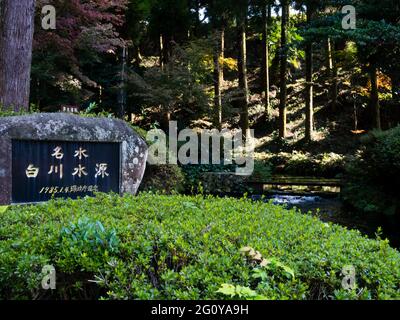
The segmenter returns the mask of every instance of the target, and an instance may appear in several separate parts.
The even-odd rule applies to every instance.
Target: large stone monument
[[[146,143],[128,124],[121,120],[105,118],[89,118],[63,113],[44,114],[0,118],[0,205],[42,202],[54,198],[75,198],[92,195],[96,192],[108,192],[136,194],[141,182],[145,170],[148,152]]]

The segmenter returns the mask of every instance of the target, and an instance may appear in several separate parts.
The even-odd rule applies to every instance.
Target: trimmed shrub
[[[242,299],[262,298],[269,299],[385,299],[400,298],[400,253],[390,247],[387,241],[366,239],[357,231],[351,231],[336,225],[324,223],[314,217],[262,202],[253,202],[247,199],[177,196],[163,196],[144,193],[137,197],[100,194],[96,197],[79,200],[59,200],[40,205],[11,207],[0,216],[0,299],[99,299],[225,299],[235,295]],[[40,290],[43,265],[53,265],[57,272],[57,289],[52,291]],[[342,290],[343,266],[353,265],[356,271],[356,287],[353,291]]]

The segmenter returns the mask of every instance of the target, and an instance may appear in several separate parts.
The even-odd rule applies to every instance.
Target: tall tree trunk
[[[160,34],[160,65],[163,70],[166,64],[168,64],[172,53],[172,46],[171,46],[173,39],[170,35],[166,34]]]
[[[305,98],[306,104],[306,113],[305,134],[306,140],[311,141],[313,140],[314,122],[313,96],[313,47],[311,42],[306,44],[306,100]],[[307,9],[307,22],[309,25],[312,21],[314,10],[313,8],[308,6]]]
[[[281,0],[282,12],[281,42],[281,46],[280,53],[281,57],[280,62],[280,90],[279,123],[279,137],[286,138],[287,132],[287,68],[288,64],[287,59],[288,55],[287,40],[287,32],[289,16],[289,5],[288,0]]]
[[[136,43],[133,47],[133,53],[132,51],[133,57],[133,66],[137,69],[139,69],[141,65],[143,59],[140,50],[140,45],[136,45]]]
[[[269,25],[271,17],[271,6],[267,0],[264,0],[263,3],[262,9],[263,29],[262,33],[263,51],[262,74],[262,87],[264,92],[265,98],[265,110],[267,118],[271,117],[270,116],[270,86],[269,63]]]
[[[194,3],[195,8],[194,9],[196,13],[195,23],[194,27],[195,31],[194,33],[195,37],[199,38],[201,35],[201,26],[202,22],[200,17],[201,13],[201,0],[195,0]]]
[[[247,39],[246,30],[247,18],[245,18],[242,22],[240,26],[239,35],[240,48],[239,61],[239,86],[242,92],[241,103],[241,118],[240,116],[241,128],[244,136],[245,136],[249,127],[249,116],[248,111],[249,93],[247,71]],[[247,17],[247,12],[245,16]]]
[[[0,104],[5,108],[12,108],[16,111],[29,110],[30,82],[32,55],[32,47],[34,28],[35,0],[2,0],[0,3]]]
[[[168,52],[167,54],[168,49],[166,47],[166,36],[162,34],[160,34],[160,67],[162,71],[166,71],[167,72],[167,76],[169,76],[168,70],[166,65],[168,62]],[[161,110],[163,110],[161,125],[163,130],[168,131],[170,120],[171,122],[171,113],[168,105],[167,109],[162,107],[164,106],[160,106]]]
[[[224,46],[225,33],[223,28],[217,32],[217,37],[216,46],[214,52],[214,103],[215,109],[217,113],[216,120],[217,125],[221,130],[222,124],[222,88],[224,77],[223,64],[221,64],[224,58],[224,50],[225,44]]]
[[[159,55],[160,68],[163,70],[164,70],[164,63],[165,59],[164,56],[165,52],[164,51],[164,38],[163,34],[160,34],[159,43],[160,48]]]
[[[124,43],[124,47],[122,49],[122,58],[121,71],[120,84],[119,101],[119,115],[121,119],[124,119],[126,110],[126,104],[127,100],[126,89],[127,74],[126,73],[127,69],[128,53],[128,49],[126,45]]]
[[[357,106],[357,102],[354,94],[353,105],[354,122],[354,131],[357,131],[358,129],[358,117]]]
[[[338,88],[338,78],[337,80],[338,74],[337,65],[335,59],[335,45],[331,38],[327,38],[327,65],[329,77],[331,78],[330,99],[333,110],[336,110],[337,106]]]
[[[223,26],[221,29],[219,42],[220,44],[220,61],[224,61],[225,57],[225,29]],[[220,82],[223,83],[224,79],[224,64],[220,64],[220,73],[219,71]]]
[[[370,100],[371,110],[374,114],[374,128],[380,130],[381,130],[381,118],[380,111],[379,92],[378,83],[377,72],[377,68],[375,64],[371,62],[369,69],[370,74],[371,86]]]

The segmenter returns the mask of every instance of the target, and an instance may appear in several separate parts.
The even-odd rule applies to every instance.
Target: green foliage
[[[223,284],[217,292],[233,298],[237,298],[249,300],[263,300],[286,299],[290,297],[294,299],[304,299],[308,287],[298,281],[295,280],[295,275],[293,269],[285,265],[275,258],[271,258],[267,259],[263,258],[261,253],[250,247],[245,247],[240,250],[247,258],[249,263],[256,265],[252,271],[252,288],[239,286],[235,286],[227,284]]]
[[[86,109],[80,112],[80,116],[85,117],[98,117],[111,118],[115,118],[115,116],[114,114],[107,111],[102,110],[99,105],[95,102],[91,102]]]
[[[202,192],[209,194],[234,194],[232,193],[243,194],[246,192],[246,187],[244,180],[234,174],[237,167],[236,165],[226,165],[222,164],[216,165],[210,164],[208,165],[186,165],[182,167],[185,177],[185,188],[187,192],[195,194]]]
[[[278,173],[303,176],[306,175],[319,177],[332,178],[344,172],[345,170],[346,158],[342,155],[335,153],[322,153],[317,155],[313,155],[309,153],[300,151],[294,151],[291,153],[282,152],[272,155],[267,155],[265,160],[273,166]]]
[[[317,218],[286,210],[281,207],[245,199],[218,198],[198,196],[164,196],[144,193],[137,197],[100,194],[96,197],[79,200],[59,200],[36,206],[14,206],[0,216],[0,299],[13,299],[51,298],[56,299],[102,298],[109,299],[219,299],[224,297],[219,288],[235,298],[246,299],[260,297],[271,299],[328,299],[333,298],[368,299],[381,299],[400,298],[400,253],[389,246],[387,241],[366,239],[358,232],[335,225],[322,223]],[[353,295],[343,290],[341,270],[346,264],[355,266],[357,287],[363,294]],[[57,272],[57,290],[46,292],[40,289],[43,265],[53,265]],[[246,246],[257,249],[252,256],[240,250]]]
[[[81,105],[93,99],[97,100],[104,110],[115,108],[117,98],[114,88],[120,84],[120,76],[121,64],[119,60],[121,48],[128,45],[127,41],[121,38],[119,31],[125,20],[125,15],[127,0],[118,0],[110,2],[101,0],[95,2],[56,0],[54,4],[57,8],[57,20],[61,22],[54,31],[45,30],[39,26],[41,19],[36,19],[32,61],[31,92],[31,100],[37,103],[43,110],[54,111],[59,109],[59,105]],[[36,0],[37,16],[39,16],[41,9],[48,1]],[[61,21],[69,21],[66,24]]]
[[[349,178],[348,184],[344,189],[344,199],[362,212],[384,214],[391,215],[400,214],[400,201],[398,195],[400,184],[398,177],[400,176],[400,126],[387,131],[375,131],[363,138],[362,140],[364,147],[362,151],[349,165],[347,169]]]
[[[255,160],[254,165],[254,170],[251,176],[251,180],[254,181],[265,181],[271,177],[272,173],[272,166],[268,163],[264,161]]]
[[[103,261],[107,259],[109,255],[117,253],[120,242],[116,234],[116,229],[106,230],[100,221],[95,221],[88,217],[84,216],[79,218],[76,222],[71,222],[66,226],[61,229],[59,239],[59,245],[61,249],[59,252],[59,267],[61,267],[64,273],[73,273],[77,270],[84,270],[87,272],[95,272],[102,267]]]
[[[202,116],[209,106],[211,96],[206,89],[205,84],[210,75],[207,68],[207,63],[203,61],[203,51],[193,51],[205,44],[190,44],[187,48],[176,45],[173,49],[168,63],[162,69],[158,65],[147,69],[142,76],[135,72],[130,72],[127,89],[129,94],[132,97],[143,99],[143,107],[154,108],[159,112],[168,113],[183,112]]]
[[[144,129],[135,125],[130,124],[132,125],[131,126],[137,134],[139,134],[140,137],[145,141],[147,141],[147,131]]]
[[[236,286],[228,284],[223,284],[219,290],[216,292],[222,294],[231,298],[235,298],[249,300],[267,300],[267,298],[258,294],[257,293],[257,292],[247,287],[244,287],[237,285]]]
[[[8,207],[9,206],[0,206],[0,214],[5,213]]]
[[[32,111],[26,112],[28,111],[22,111],[16,112],[12,110],[4,110],[2,106],[0,104],[0,117],[6,117],[17,116],[28,115],[37,112],[37,109],[35,105],[31,104],[30,109]]]
[[[63,244],[67,247],[74,247],[83,250],[89,250],[95,252],[104,249],[114,252],[118,246],[119,241],[114,230],[107,232],[100,221],[92,221],[88,218],[85,217],[78,220],[77,224],[72,223],[62,229],[61,234]]]
[[[142,182],[140,188],[141,191],[148,191],[157,192],[165,194],[180,193],[184,192],[185,184],[185,177],[183,172],[181,168],[177,165],[151,165],[147,164],[146,171]]]
[[[84,113],[89,114],[94,113],[95,110],[98,109],[98,104],[95,102],[91,102],[93,103],[90,103],[88,107],[84,112]]]
[[[199,192],[207,194],[222,195],[242,195],[248,192],[252,192],[252,189],[248,187],[247,180],[258,181],[266,181],[271,175],[272,169],[270,165],[262,161],[255,160],[253,173],[250,177],[236,175],[237,165],[187,165],[182,167],[186,177],[186,192],[197,194]]]
[[[299,69],[301,65],[301,61],[304,60],[305,54],[301,47],[301,44],[304,40],[300,33],[298,29],[295,25],[301,22],[301,17],[291,16],[291,21],[288,27],[288,63],[296,69]],[[269,50],[269,58],[271,62],[279,56],[279,52],[281,45],[281,21],[280,17],[272,17],[268,27],[269,34],[268,39],[270,47]],[[257,25],[257,30],[264,28]],[[263,35],[259,34],[259,39],[261,39]]]
[[[212,84],[212,74],[214,66],[213,58],[213,54],[214,42],[217,40],[212,37],[211,39],[200,39],[191,41],[183,48],[180,49],[185,51],[180,54],[184,54],[185,58],[190,65],[190,71],[193,77],[198,83],[207,84]]]
[[[136,45],[139,45],[144,35],[145,31],[145,19],[149,17],[151,10],[152,2],[154,1],[148,0],[129,0],[126,14],[128,33]]]

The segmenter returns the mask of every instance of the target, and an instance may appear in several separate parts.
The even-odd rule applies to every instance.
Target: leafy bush
[[[140,127],[134,125],[130,123],[129,123],[133,129],[142,139],[148,143],[147,138],[147,131],[144,129]]]
[[[263,182],[267,180],[271,177],[272,173],[272,167],[270,164],[263,161],[255,160],[254,166],[254,170],[252,174],[250,179],[253,181],[259,181]]]
[[[59,200],[35,206],[15,206],[0,215],[0,299],[56,298],[61,299],[181,299],[206,299],[231,298],[220,291],[224,284],[227,289],[234,285],[240,299],[257,298],[251,296],[253,291],[261,298],[276,299],[381,299],[400,298],[400,253],[389,246],[387,241],[366,239],[357,231],[350,231],[336,225],[323,223],[316,218],[269,204],[242,199],[178,196],[163,196],[144,193],[137,197],[100,194],[96,197],[79,200]],[[44,265],[53,265],[57,272],[57,290],[45,292],[39,288],[43,276],[41,272]],[[355,266],[357,288],[351,291],[342,289],[342,268],[347,265]],[[244,247],[254,248],[246,251]]]
[[[205,172],[200,177],[201,181],[197,187],[197,189],[194,185],[190,191],[193,193],[193,191],[200,192],[204,194],[225,196],[230,195],[242,196],[246,191],[246,181],[247,177],[236,175],[235,173],[223,172]]]
[[[343,173],[345,168],[346,160],[344,156],[336,153],[325,153],[314,155],[298,151],[295,151],[291,153],[280,152],[279,154],[268,156],[267,159],[275,168],[276,173],[285,174],[304,176],[312,176],[329,178],[333,178]]]
[[[196,193],[200,192],[204,194],[219,195],[225,196],[230,195],[240,196],[246,193],[253,193],[253,189],[247,183],[249,180],[254,181],[264,181],[269,179],[271,175],[271,167],[266,163],[256,160],[254,164],[254,169],[251,176],[240,176],[236,174],[237,165],[193,165],[183,166],[186,176],[186,192],[191,193]]]
[[[201,192],[208,194],[244,194],[246,191],[245,179],[242,178],[235,175],[235,171],[238,165],[211,164],[207,165],[189,165],[181,166],[185,175],[185,186],[186,192],[194,194]]]
[[[150,165],[148,164],[146,168],[145,174],[142,182],[140,187],[140,191],[150,191],[162,193],[166,194],[179,193],[184,192],[185,188],[185,177],[181,168],[177,165]]]
[[[32,113],[34,112],[25,112],[27,111],[16,112],[12,110],[4,110],[2,106],[0,104],[0,117],[6,117],[17,116],[28,115]]]
[[[350,163],[347,169],[349,180],[343,191],[344,199],[362,212],[384,214],[392,216],[396,215],[400,215],[400,199],[398,195],[398,191],[400,187],[400,146],[400,125],[399,127],[386,131],[375,131],[363,138],[363,149],[359,155]]]
[[[181,113],[178,118],[183,121],[188,120],[182,114],[188,114],[193,115],[195,110],[197,116],[202,115],[206,112],[210,101],[210,96],[206,89],[208,81],[203,77],[208,74],[206,66],[202,63],[198,52],[191,50],[196,48],[196,44],[190,45],[186,48],[181,47],[175,43],[171,49],[171,56],[165,67],[161,69],[158,65],[146,69],[142,76],[134,72],[129,73],[127,87],[128,95],[143,99],[143,108],[150,107],[159,106],[156,112],[160,114],[173,113]],[[197,55],[196,59],[193,55]]]

